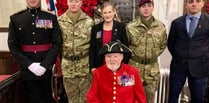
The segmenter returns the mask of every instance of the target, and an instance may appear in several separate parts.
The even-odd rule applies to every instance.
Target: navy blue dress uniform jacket
[[[104,57],[99,55],[98,54],[100,49],[102,48],[103,44],[103,26],[104,22],[102,22],[98,24],[93,26],[91,31],[91,35],[90,46],[89,55],[90,69],[99,67],[103,65],[103,61]],[[115,21],[113,21],[112,36],[111,41],[113,41],[120,40],[121,42],[122,43],[128,47],[128,39],[126,34],[125,25],[125,24]],[[130,54],[125,54],[124,57],[123,62],[127,64],[129,60],[130,56]],[[98,39],[98,35],[99,31],[101,34]]]
[[[61,31],[58,24],[56,16],[54,15],[41,10],[40,8],[33,10],[32,10],[28,8],[11,16],[10,17],[9,32],[8,41],[8,45],[11,53],[12,53],[19,65],[20,72],[23,78],[23,79],[30,80],[45,78],[51,76],[51,69],[53,65],[55,62],[57,55],[60,50],[61,44],[62,44],[62,40]],[[46,73],[44,75],[40,77],[36,76],[31,72],[30,72],[28,68],[33,62],[40,62],[40,65],[47,69]],[[43,51],[36,51],[36,50],[29,52],[23,51],[21,47],[23,45],[28,45],[32,46],[39,45],[44,45],[47,44],[52,44],[51,48],[47,50]],[[52,25],[48,24],[52,23]]]
[[[190,38],[186,28],[186,15],[180,17],[173,21],[171,27],[168,39],[168,48],[172,56],[172,59],[170,67],[171,71],[178,73],[180,73],[184,72],[188,69],[192,76],[198,78],[208,76],[209,72],[209,16],[206,14],[202,14],[199,20],[199,22],[192,38]]]

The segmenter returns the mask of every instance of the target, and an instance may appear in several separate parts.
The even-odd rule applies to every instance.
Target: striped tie
[[[193,35],[196,27],[195,22],[195,17],[190,17],[191,22],[189,28],[189,36],[191,39]]]

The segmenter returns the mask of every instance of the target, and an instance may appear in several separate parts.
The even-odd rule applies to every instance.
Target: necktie
[[[196,27],[195,22],[195,17],[190,17],[191,22],[189,26],[189,37],[191,38],[193,35]]]

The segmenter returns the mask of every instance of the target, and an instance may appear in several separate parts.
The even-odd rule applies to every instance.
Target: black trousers
[[[49,77],[47,78],[35,80],[26,80],[24,81],[27,87],[31,93],[33,97],[32,96],[33,100],[33,103],[56,103],[54,99],[53,100],[52,92],[51,81],[51,77]]]
[[[168,103],[178,103],[178,101],[179,95],[186,81],[187,78],[188,80],[188,85],[190,90],[191,98],[191,103],[204,103],[204,97],[206,86],[207,88],[208,77],[199,78],[195,78],[191,75],[189,71],[188,70],[184,72],[185,73],[180,74],[172,72],[170,72],[170,85],[169,98]]]

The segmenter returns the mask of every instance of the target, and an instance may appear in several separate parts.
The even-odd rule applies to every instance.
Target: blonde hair
[[[107,1],[103,3],[101,7],[101,11],[102,10],[106,7],[108,6],[112,6],[113,11],[115,11],[115,6],[112,2],[108,1]]]

